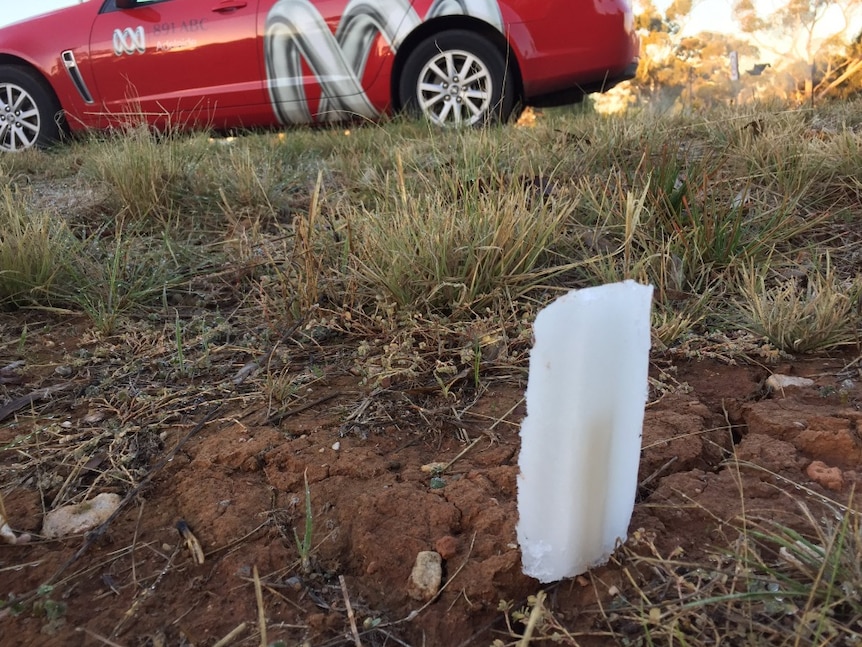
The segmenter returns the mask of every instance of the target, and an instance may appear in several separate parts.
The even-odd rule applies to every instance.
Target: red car
[[[585,93],[604,90],[634,75],[638,50],[630,0],[85,0],[78,4],[0,29],[0,150],[11,151],[49,144],[66,132],[115,126],[143,116],[151,125],[232,129],[377,117],[386,112],[407,111],[441,125],[473,124],[508,118],[519,105],[547,106],[578,102]]]

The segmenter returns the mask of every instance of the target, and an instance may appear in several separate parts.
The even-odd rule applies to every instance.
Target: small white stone
[[[104,411],[97,411],[90,413],[83,418],[83,423],[89,425],[93,425],[97,424],[105,419],[106,415]]]
[[[109,518],[118,508],[122,499],[118,494],[110,493],[103,493],[87,501],[77,504],[62,507],[47,513],[43,523],[43,535],[50,539],[83,533],[97,527]]]
[[[332,449],[335,451],[339,451],[341,446],[340,443],[341,442],[336,442],[332,445]]]
[[[442,578],[442,559],[439,553],[432,551],[423,551],[418,553],[415,564],[412,570],[408,587],[408,594],[414,599],[420,601],[429,601],[435,597],[440,589]]]
[[[14,545],[18,543],[18,537],[14,533],[11,528],[6,522],[1,513],[0,515],[0,538],[7,543]]]
[[[777,390],[779,391],[789,387],[793,387],[802,388],[812,386],[814,385],[814,381],[808,378],[778,374],[774,374],[769,376],[766,381],[766,386],[772,390]]]

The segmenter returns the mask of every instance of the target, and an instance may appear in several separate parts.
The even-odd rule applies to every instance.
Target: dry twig
[[[345,579],[343,575],[339,575],[339,582],[341,587],[352,632],[354,639],[354,643],[355,647],[362,647],[362,645],[358,631],[354,611],[351,604],[347,588]]]
[[[10,401],[0,408],[0,421],[4,421],[3,420],[19,410],[39,400],[45,399],[53,394],[70,388],[76,384],[74,381],[65,383],[49,387],[42,388]]]
[[[244,633],[247,627],[247,623],[243,622],[213,645],[213,647],[227,647],[235,640]]]
[[[260,637],[261,642],[260,643],[261,647],[268,647],[265,611],[261,583],[261,582],[256,564],[253,568],[253,573],[255,592],[258,614],[258,621]]]

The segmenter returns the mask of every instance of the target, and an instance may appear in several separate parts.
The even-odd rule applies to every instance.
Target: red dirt
[[[356,645],[345,602],[345,593],[354,611],[359,639],[363,645],[488,645],[505,630],[500,600],[522,602],[543,587],[522,574],[515,536],[518,425],[523,416],[523,383],[493,383],[462,416],[438,390],[371,390],[351,375],[333,370],[313,386],[313,405],[272,425],[252,397],[223,408],[177,452],[99,538],[55,579],[49,598],[67,607],[53,622],[39,605],[0,617],[3,647],[102,645],[212,645],[245,622],[246,629],[230,645],[260,645],[254,573],[259,573],[269,641],[290,645]],[[657,548],[665,554],[681,549],[693,557],[707,545],[718,543],[745,505],[747,515],[791,521],[799,514],[788,495],[797,483],[821,495],[843,497],[860,481],[860,388],[846,383],[848,358],[795,360],[779,366],[735,365],[713,361],[676,362],[674,377],[682,387],[650,403],[646,415],[638,501],[631,527],[655,534]],[[94,426],[82,421],[98,405],[84,398],[36,403],[0,425],[0,470],[11,475],[1,489],[11,527],[35,536],[27,545],[0,545],[0,592],[5,600],[26,596],[51,579],[84,544],[82,536],[50,541],[38,539],[44,510],[58,490],[40,475],[12,469],[29,458],[10,445],[23,433],[63,420],[71,430],[108,429],[116,410]],[[612,565],[594,570],[592,583],[583,577],[556,585],[549,603],[557,618],[581,632],[600,630],[594,614],[583,613],[620,577]],[[425,609],[408,595],[408,579],[418,552],[437,549],[444,556],[444,592]],[[52,369],[77,348],[69,337],[40,353],[41,369],[30,369],[25,384],[5,387],[7,398],[57,381]],[[203,393],[198,409],[187,410],[147,452],[150,470],[212,409]],[[306,475],[313,505],[313,543],[307,572],[301,567],[294,530],[302,537],[305,523],[304,479]],[[771,372],[811,377],[815,386],[769,394],[762,383]],[[198,566],[175,528],[179,520],[186,521],[207,554]],[[477,438],[479,442],[442,475],[442,488],[422,466],[452,460]],[[822,472],[807,469],[814,460],[841,476],[841,492],[834,492],[835,480],[811,481]],[[15,358],[8,344],[0,355],[2,366]],[[735,453],[739,463],[725,463]]]

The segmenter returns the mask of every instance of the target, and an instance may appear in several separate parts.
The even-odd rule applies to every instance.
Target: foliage
[[[44,210],[34,211],[29,208],[27,196],[7,185],[0,190],[0,304],[15,304],[20,305],[36,302],[48,303],[51,290],[63,280],[62,258],[76,256],[76,242],[65,221]]]
[[[432,177],[414,173],[410,183],[400,159],[395,175],[387,181],[374,205],[360,210],[353,208],[345,212],[353,235],[352,257],[359,281],[375,294],[384,294],[402,307],[424,301],[430,309],[471,308],[487,305],[490,297],[504,293],[517,297],[555,270],[545,267],[553,243],[562,232],[573,206],[569,199],[552,200],[542,196],[543,188],[522,180],[500,177],[487,162],[472,170],[472,179],[464,183],[462,172],[438,172]],[[550,175],[539,182],[548,185],[555,180]]]
[[[804,272],[797,270],[792,273],[778,271],[776,279],[769,285],[765,277],[754,268],[743,268],[741,275],[741,295],[738,306],[745,325],[770,340],[777,348],[790,352],[807,352],[823,350],[852,343],[856,339],[857,331],[852,314],[862,291],[862,283],[859,279],[841,280],[829,266],[824,270],[813,267]]]
[[[641,55],[635,83],[630,87],[640,103],[661,111],[673,108],[703,108],[775,97],[794,99],[822,97],[836,90],[845,95],[859,86],[851,83],[862,71],[858,53],[847,41],[849,27],[862,11],[861,0],[789,0],[777,5],[766,5],[748,0],[737,0],[734,6],[734,17],[742,32],[734,35],[705,32],[695,34],[686,28],[692,6],[690,0],[681,0],[671,3],[663,13],[651,2],[642,3],[635,24],[641,39]],[[735,78],[731,53],[735,55],[740,74]]]
[[[707,121],[640,114],[617,119],[551,111],[532,128],[430,133],[415,123],[352,131],[293,133],[290,139],[261,135],[205,144],[199,136],[172,136],[163,149],[133,132],[129,141],[92,141],[88,160],[117,158],[143,147],[152,159],[181,160],[176,177],[200,179],[197,189],[132,214],[130,204],[118,205],[112,189],[81,211],[59,214],[29,207],[34,199],[13,180],[5,199],[27,246],[54,240],[59,247],[28,250],[14,293],[39,304],[72,307],[88,314],[102,333],[114,331],[127,318],[160,311],[174,331],[175,363],[187,366],[186,329],[177,306],[222,302],[227,309],[252,306],[270,335],[317,309],[351,312],[357,320],[403,315],[469,321],[480,312],[510,312],[514,320],[558,290],[629,278],[655,284],[657,338],[667,346],[726,320],[740,323],[734,304],[754,303],[753,294],[776,296],[737,278],[753,267],[765,278],[776,262],[803,246],[815,261],[831,251],[835,269],[849,253],[822,244],[815,233],[853,212],[862,191],[857,174],[862,152],[854,132],[860,120],[853,105],[837,105],[823,115],[749,108],[719,113]],[[806,349],[775,336],[752,313],[744,327],[756,330],[783,348]],[[82,149],[75,145],[42,162],[66,171]],[[291,399],[290,377],[272,383],[273,403],[282,408]],[[217,185],[213,169],[233,169],[231,181]],[[81,178],[92,178],[93,165],[80,165]],[[178,218],[180,208],[198,213]]]
[[[852,43],[848,44],[844,51],[839,51],[827,57],[825,61],[820,61],[816,70],[817,74],[815,92],[818,98],[829,96],[848,98],[862,95],[862,32],[860,32]]]
[[[859,0],[789,0],[770,11],[764,10],[751,0],[737,0],[735,7],[735,13],[743,31],[753,35],[762,46],[767,46],[776,55],[776,59],[788,61],[787,68],[796,79],[801,79],[804,87],[803,98],[813,99],[813,90],[816,58],[830,55],[840,45],[853,16],[862,6]]]

